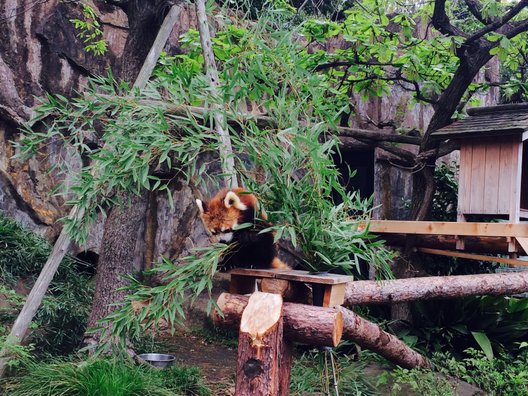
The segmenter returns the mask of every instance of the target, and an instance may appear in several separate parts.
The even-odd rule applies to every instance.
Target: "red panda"
[[[284,269],[290,268],[279,259],[277,246],[274,242],[274,236],[272,232],[258,233],[269,226],[266,213],[259,211],[257,197],[242,188],[222,189],[208,202],[203,202],[198,199],[196,200],[202,220],[210,233],[218,237],[219,241],[228,244],[237,244],[222,259],[221,265],[224,270],[235,268],[256,268],[265,269],[269,268]],[[235,229],[237,225],[241,225],[245,223],[251,223],[251,227],[239,229]]]

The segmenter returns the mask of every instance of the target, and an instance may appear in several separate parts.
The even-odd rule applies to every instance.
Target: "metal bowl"
[[[165,368],[173,364],[176,356],[168,354],[152,353],[146,353],[144,354],[140,354],[138,357],[142,360],[157,368]]]

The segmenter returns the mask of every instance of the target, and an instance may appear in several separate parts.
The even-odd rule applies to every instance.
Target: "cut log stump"
[[[249,396],[288,395],[287,390],[281,389],[281,383],[289,383],[291,364],[289,349],[285,344],[285,340],[283,336],[283,320],[282,316],[283,304],[281,295],[255,292],[250,298],[242,314],[240,326],[238,349],[238,357],[236,375],[236,396]],[[288,377],[281,382],[280,377]]]

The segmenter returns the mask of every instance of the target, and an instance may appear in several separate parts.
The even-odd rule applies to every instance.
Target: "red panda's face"
[[[211,234],[218,237],[221,242],[230,242],[233,237],[233,230],[241,221],[242,217],[242,212],[248,210],[248,204],[243,201],[247,200],[242,195],[238,195],[238,189],[229,191],[225,190],[221,191],[207,203],[197,200],[196,201],[200,210],[201,217],[206,227]]]

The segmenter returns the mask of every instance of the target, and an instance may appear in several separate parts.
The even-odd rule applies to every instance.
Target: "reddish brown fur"
[[[236,188],[231,190],[225,189],[221,190],[208,202],[206,212],[201,216],[211,232],[216,233],[221,231],[222,227],[226,230],[231,230],[235,226],[242,223],[241,211],[233,206],[227,209],[224,203],[224,199],[228,191],[232,191],[238,195],[242,203],[246,205],[249,211],[251,209],[256,212],[258,204],[257,198],[253,194],[249,194],[244,188]],[[268,218],[265,214],[261,214],[261,218],[265,220]]]
[[[273,233],[267,233],[259,234],[259,230],[269,226],[265,221],[267,217],[263,211],[259,211],[257,198],[252,194],[248,193],[243,187],[233,189],[222,189],[207,203],[203,203],[204,212],[201,216],[208,230],[215,235],[224,232],[231,232],[237,224],[248,223],[254,223],[254,228],[234,231],[234,238],[240,245],[235,252],[225,258],[228,263],[227,267],[235,267],[253,265],[257,268],[273,268],[288,269],[290,268],[277,257],[277,247],[273,241]],[[246,206],[246,210],[241,210],[233,205],[226,207],[224,200],[229,191],[234,192],[240,199],[241,203]]]

